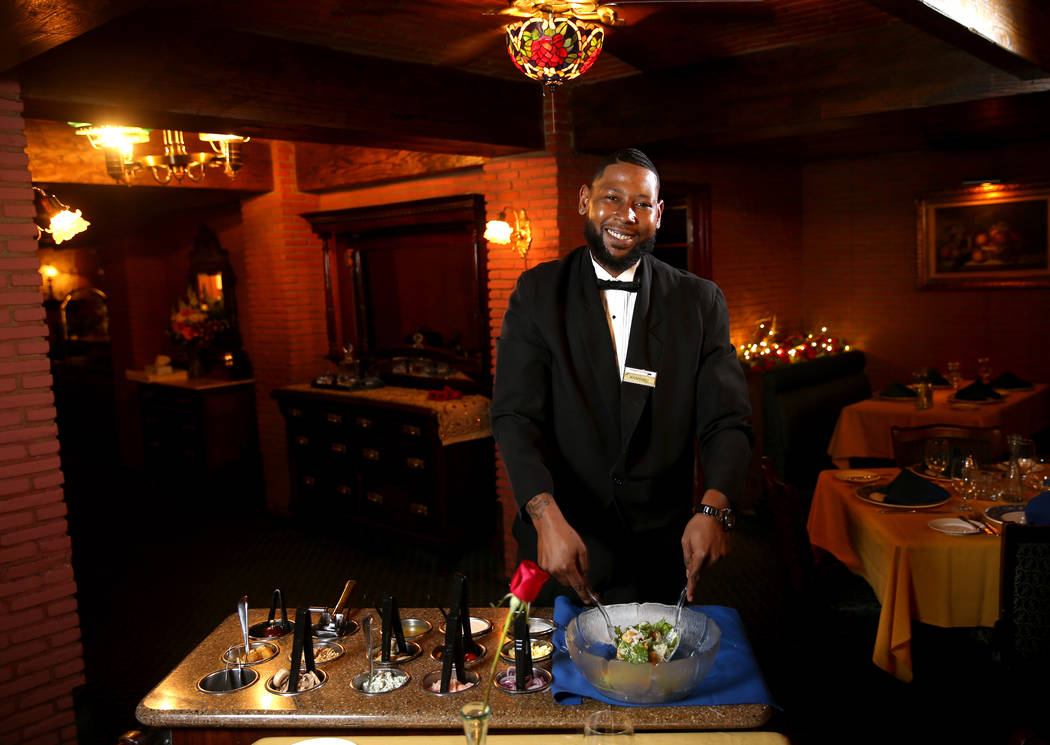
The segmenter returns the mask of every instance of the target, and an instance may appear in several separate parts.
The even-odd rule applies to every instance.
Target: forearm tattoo
[[[554,504],[552,496],[546,493],[542,493],[531,499],[526,505],[526,510],[531,518],[535,521],[542,519],[550,507]]]

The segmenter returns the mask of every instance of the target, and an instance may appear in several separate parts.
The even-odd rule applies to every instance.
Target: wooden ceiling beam
[[[871,4],[965,51],[986,62],[1023,79],[1041,78],[1050,74],[1050,18],[1044,0],[997,0],[993,2],[978,2],[974,0],[866,0]]]
[[[629,84],[624,79],[574,87],[571,96],[576,150],[601,154],[625,146],[676,141],[703,145],[705,139],[717,140],[764,139],[847,130],[851,118],[888,112],[914,110],[993,98],[1039,93],[1050,90],[1050,77],[1025,82],[901,22],[888,26],[797,47],[728,58],[710,64],[643,76]],[[646,96],[624,97],[625,89],[645,91]],[[654,105],[659,106],[660,116],[654,116]]]
[[[22,0],[18,2],[0,2],[0,71],[6,71],[23,62],[71,40],[120,16],[143,6],[149,0]]]
[[[206,131],[229,131],[257,137],[492,156],[543,148],[541,87],[524,81],[505,81],[432,66],[382,60],[252,34],[208,29],[158,41],[154,28],[139,22],[110,24],[36,58],[19,73],[27,117],[99,123],[108,119],[141,126]]]

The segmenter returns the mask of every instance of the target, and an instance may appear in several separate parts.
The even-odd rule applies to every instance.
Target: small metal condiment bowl
[[[502,692],[509,694],[529,694],[542,692],[548,690],[553,680],[553,676],[551,672],[543,668],[537,667],[533,668],[533,673],[544,680],[544,685],[538,688],[520,691],[515,688],[506,688],[501,685],[499,681],[508,678],[514,681],[516,670],[514,666],[511,666],[496,675],[495,687]]]
[[[336,614],[333,623],[327,626],[322,626],[316,623],[313,627],[313,634],[315,639],[320,640],[333,640],[340,639],[351,636],[359,630],[360,624],[356,621],[352,619],[346,619],[346,625],[341,635],[337,630],[344,621],[344,614]]]
[[[422,652],[422,648],[420,644],[410,641],[405,641],[408,648],[408,653],[395,659],[396,651],[394,648],[396,645],[392,643],[391,658],[389,661],[383,661],[381,645],[376,645],[373,649],[373,661],[376,665],[387,666],[395,666],[409,662],[417,658]]]
[[[326,641],[318,641],[313,644],[315,661],[315,665],[323,665],[334,661],[343,655],[345,651],[344,647],[336,642]],[[317,659],[318,651],[322,649],[326,649],[334,652],[335,656],[325,660],[321,660]],[[288,661],[291,662],[291,651],[287,656]]]
[[[501,659],[512,663],[516,660],[514,647],[515,641],[512,640],[504,644],[500,651],[500,655]],[[548,660],[553,656],[554,650],[554,646],[552,642],[548,641],[530,640],[534,648],[537,643],[545,643],[551,650],[544,655],[536,655],[534,649],[532,658],[533,662],[544,662]]]
[[[351,687],[356,691],[364,695],[383,695],[387,693],[391,693],[406,686],[411,679],[410,674],[400,669],[389,669],[379,672],[389,672],[394,675],[400,677],[400,684],[395,688],[388,691],[365,691],[364,686],[369,677],[369,672],[364,672],[354,677],[351,682]]]
[[[473,639],[487,634],[492,628],[492,622],[487,619],[472,616],[470,617],[471,635]],[[446,625],[443,621],[439,626],[440,633],[444,634],[447,632]]]
[[[406,618],[401,620],[402,630],[406,640],[417,639],[428,633],[432,628],[432,624],[424,619],[414,618]]]
[[[549,619],[537,617],[531,617],[528,619],[529,629],[529,636],[533,638],[544,636],[552,634],[556,627],[553,621]],[[508,635],[513,638],[513,623],[508,631]]]
[[[466,671],[465,675],[467,679],[471,684],[468,688],[458,691],[451,691],[443,693],[431,690],[430,686],[440,682],[442,673],[440,669],[427,674],[422,678],[421,683],[424,692],[437,696],[446,696],[455,695],[469,691],[476,687],[480,681],[480,677],[478,673],[471,671]]]
[[[243,643],[230,646],[224,653],[222,657],[223,662],[231,665],[252,666],[265,662],[273,658],[278,652],[278,646],[269,642],[252,642],[249,647],[249,651],[264,650],[264,654],[260,659],[251,661],[240,661],[234,655],[244,655],[244,645]]]
[[[319,680],[318,685],[305,690],[289,692],[277,690],[273,685],[273,675],[266,681],[265,686],[267,691],[276,695],[289,696],[294,696],[315,691],[324,686],[328,679],[328,674],[319,668],[314,671]]]
[[[273,622],[265,621],[257,623],[249,627],[249,638],[252,640],[259,640],[264,641],[276,639],[286,636],[294,631],[294,622],[288,621],[274,620]],[[265,632],[270,626],[276,626],[281,625],[285,628],[284,633],[271,635],[266,635]]]
[[[482,661],[487,652],[486,646],[478,644],[481,650],[480,654],[475,659],[467,661],[465,660],[464,668],[470,668],[476,665]],[[441,661],[443,656],[444,644],[433,648],[430,654],[431,659],[437,661]]]
[[[253,669],[237,666],[217,671],[206,675],[197,681],[197,689],[205,693],[218,695],[230,693],[249,687],[257,681],[259,676],[258,672]]]

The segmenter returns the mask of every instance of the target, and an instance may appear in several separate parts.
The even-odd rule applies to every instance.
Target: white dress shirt
[[[634,310],[637,293],[623,290],[599,290],[605,309],[619,369],[619,380],[623,379]],[[633,281],[638,267],[637,263],[614,278],[592,256],[591,259],[597,278],[605,280]]]

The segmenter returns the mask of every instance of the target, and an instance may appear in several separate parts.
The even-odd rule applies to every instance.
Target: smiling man
[[[549,605],[555,595],[573,591],[586,603],[594,590],[608,602],[675,601],[684,583],[691,602],[700,571],[729,552],[728,532],[735,522],[731,501],[740,491],[750,455],[750,407],[745,379],[730,340],[728,314],[723,294],[715,284],[665,264],[651,256],[663,210],[656,167],[640,150],[626,149],[609,156],[578,194],[587,245],[522,274],[510,299],[498,343],[491,425],[519,507],[514,529],[521,558],[531,558],[553,575],[538,603]],[[694,460],[698,444],[704,489],[694,494]]]

